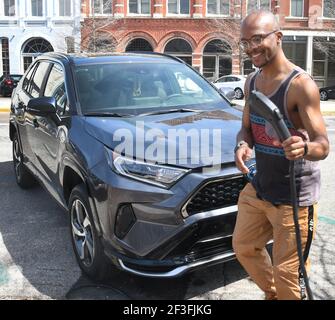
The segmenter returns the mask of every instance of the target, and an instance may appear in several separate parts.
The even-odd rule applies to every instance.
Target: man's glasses
[[[242,40],[239,42],[240,46],[243,51],[247,51],[248,50],[250,46],[256,47],[262,44],[263,40],[270,35],[278,31],[279,30],[275,30],[271,32],[266,34],[258,34],[253,36],[248,40]]]

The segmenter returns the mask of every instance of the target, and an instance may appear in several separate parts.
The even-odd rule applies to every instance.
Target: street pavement
[[[94,283],[84,276],[77,265],[71,246],[67,216],[46,191],[38,186],[30,190],[22,190],[16,185],[11,158],[11,143],[8,137],[8,113],[2,112],[0,116],[0,192],[1,196],[0,217],[0,299],[22,299],[26,300],[49,299],[98,299],[105,300],[134,299],[151,300],[155,299],[188,300],[263,300],[263,294],[251,280],[236,260],[191,273],[180,278],[164,280],[143,278],[116,271],[108,282],[101,284]],[[335,200],[333,196],[335,188],[334,172],[335,166],[335,117],[325,117],[331,145],[331,152],[326,160],[321,161],[322,185],[317,232],[311,248],[311,258],[312,266],[310,282],[316,300],[335,300]]]

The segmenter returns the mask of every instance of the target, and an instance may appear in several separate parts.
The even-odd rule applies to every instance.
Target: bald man
[[[256,112],[251,112],[247,103],[244,109],[241,129],[237,136],[237,144],[235,150],[235,163],[242,173],[248,173],[245,163],[251,156],[254,147],[257,164],[257,173],[253,180],[242,191],[239,198],[237,221],[233,236],[233,246],[238,259],[254,281],[265,293],[265,299],[303,299],[305,295],[302,276],[299,267],[291,202],[289,176],[289,160],[296,160],[296,178],[299,209],[299,220],[302,238],[303,251],[307,269],[309,270],[308,254],[311,243],[316,217],[316,204],[319,198],[320,188],[320,172],[317,161],[327,157],[329,150],[329,144],[324,122],[320,110],[320,102],[319,91],[315,83],[306,72],[292,63],[286,58],[282,49],[282,34],[275,16],[270,12],[254,11],[242,21],[240,42],[241,48],[259,70],[248,76],[245,87],[246,102],[250,91],[256,89],[271,99],[281,111],[292,135],[293,136],[281,143],[270,125]],[[266,244],[273,238],[272,262],[265,248]]]

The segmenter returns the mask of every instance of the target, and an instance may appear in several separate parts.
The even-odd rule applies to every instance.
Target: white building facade
[[[81,0],[0,0],[0,50],[1,54],[0,61],[0,75],[5,73],[18,74],[23,74],[24,72],[36,56],[44,52],[54,51],[70,53],[80,51],[80,40],[81,42],[80,30]]]

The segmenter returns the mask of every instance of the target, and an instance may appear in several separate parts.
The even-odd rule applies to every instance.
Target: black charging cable
[[[290,178],[290,183],[291,197],[293,210],[293,214],[295,229],[297,248],[297,252],[298,254],[300,267],[299,268],[299,281],[302,275],[306,289],[309,300],[314,300],[312,292],[309,283],[309,281],[305,266],[305,262],[303,256],[302,250],[301,235],[298,217],[298,212],[299,212],[298,208],[297,197],[296,187],[295,170],[295,161],[291,159],[289,168]]]

